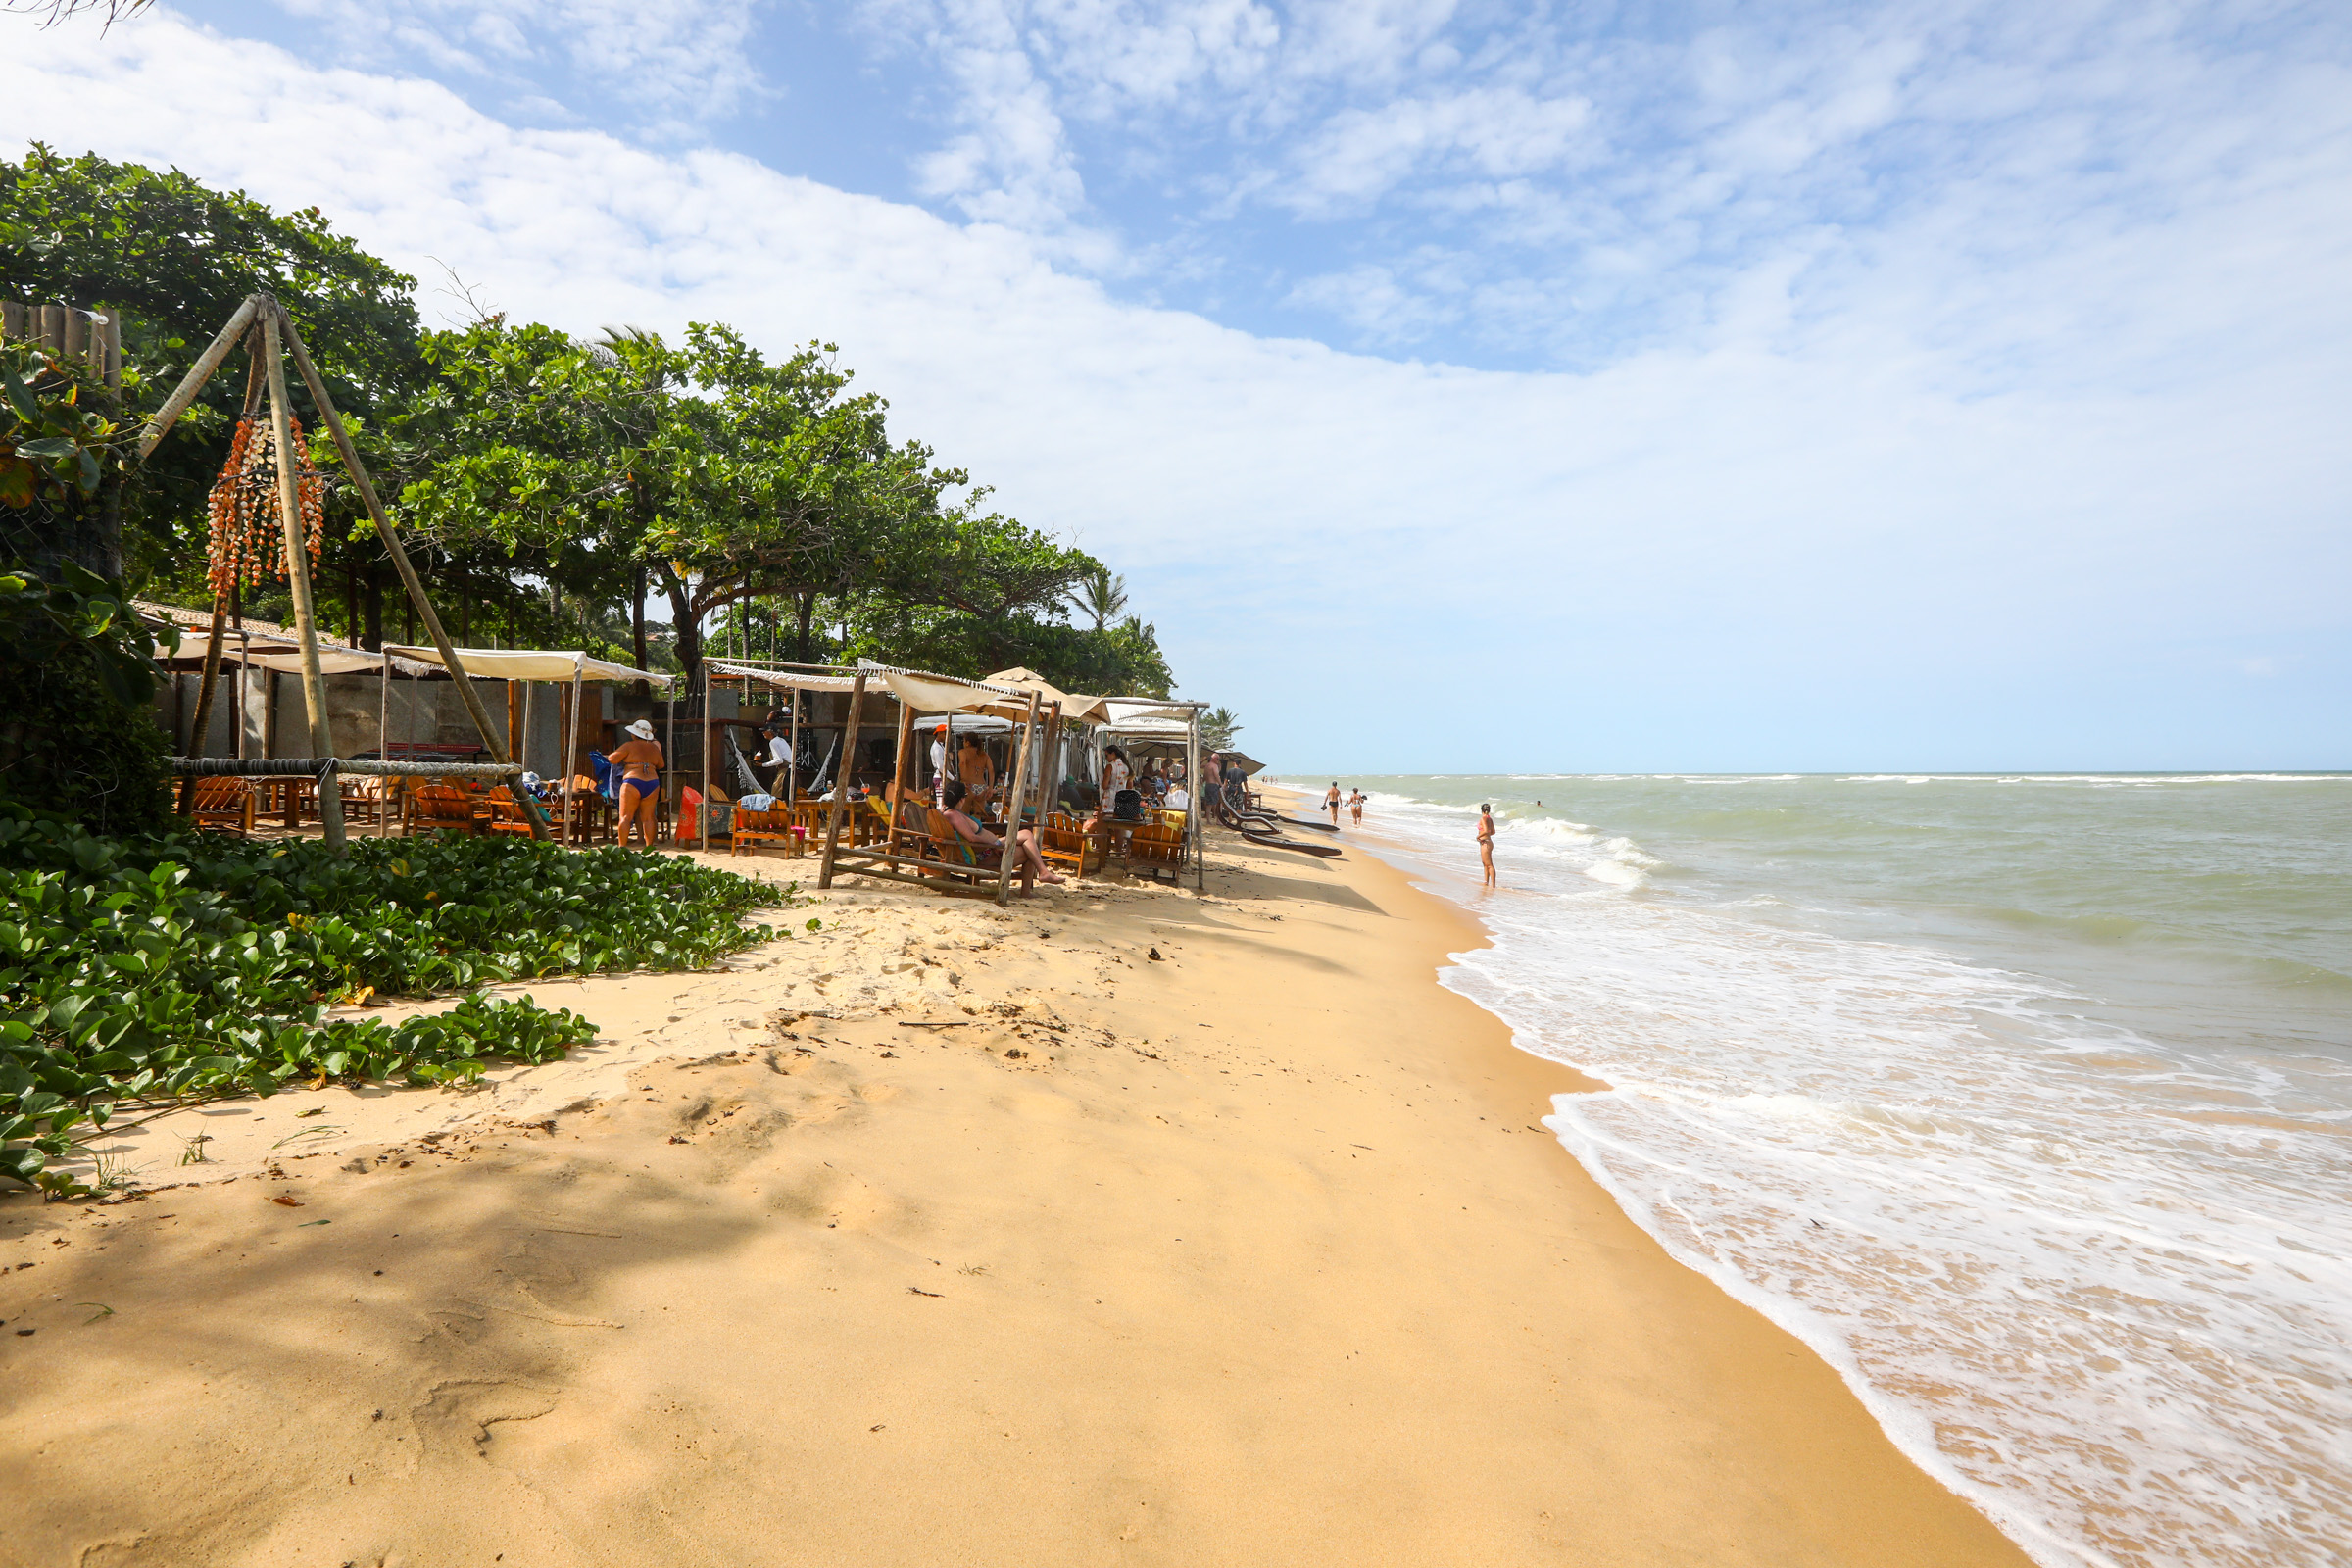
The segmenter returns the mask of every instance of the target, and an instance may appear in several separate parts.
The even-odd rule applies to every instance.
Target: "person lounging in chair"
[[[951,825],[960,839],[982,850],[1002,853],[1003,840],[987,830],[957,808],[964,794],[960,783],[951,777],[946,786],[944,804],[934,814]],[[1050,885],[1062,885],[1066,879],[1047,867],[1036,845],[1033,830],[1023,827],[1016,832],[1016,851],[1023,897],[1032,897],[1034,881],[1042,880]]]

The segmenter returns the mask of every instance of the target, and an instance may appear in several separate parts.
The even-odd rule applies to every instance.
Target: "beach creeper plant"
[[[355,841],[339,858],[315,842],[242,843],[200,834],[106,839],[53,816],[0,803],[0,1174],[59,1196],[80,1190],[48,1164],[126,1112],[155,1112],[191,1101],[340,1080],[437,1084],[478,1076],[491,1058],[545,1062],[594,1039],[594,1024],[572,1011],[478,995],[484,984],[554,974],[698,968],[780,934],[744,916],[791,902],[789,891],[670,857],[610,848],[580,854],[520,840]],[[395,1024],[328,1012],[372,998],[468,992],[447,1011]]]

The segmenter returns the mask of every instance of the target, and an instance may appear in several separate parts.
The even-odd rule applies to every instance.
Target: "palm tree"
[[[1126,608],[1128,598],[1123,576],[1110,571],[1107,566],[1099,564],[1079,579],[1070,601],[1074,609],[1093,617],[1096,631],[1100,632]]]
[[[1200,714],[1199,722],[1202,745],[1212,751],[1223,751],[1231,749],[1235,735],[1243,728],[1230,709],[1221,706]]]

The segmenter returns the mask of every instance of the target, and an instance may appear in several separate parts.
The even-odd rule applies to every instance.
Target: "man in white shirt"
[[[933,773],[932,792],[936,801],[945,802],[945,783],[951,775],[949,743],[950,727],[946,721],[936,726],[930,752],[930,758]]]

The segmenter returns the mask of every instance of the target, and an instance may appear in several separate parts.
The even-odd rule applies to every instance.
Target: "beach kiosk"
[[[642,670],[592,657],[582,650],[467,649],[454,650],[468,678],[501,679],[522,687],[526,703],[531,689],[545,683],[568,688],[570,721],[564,736],[562,797],[564,806],[563,825],[565,843],[581,843],[587,839],[586,813],[575,807],[575,781],[578,777],[581,699],[585,686],[642,681],[667,690],[676,678],[666,673]],[[387,644],[385,654],[422,665],[446,667],[437,649]],[[674,765],[674,719],[663,756]],[[510,713],[519,722],[520,715],[510,702]],[[389,667],[385,676],[388,708]]]

